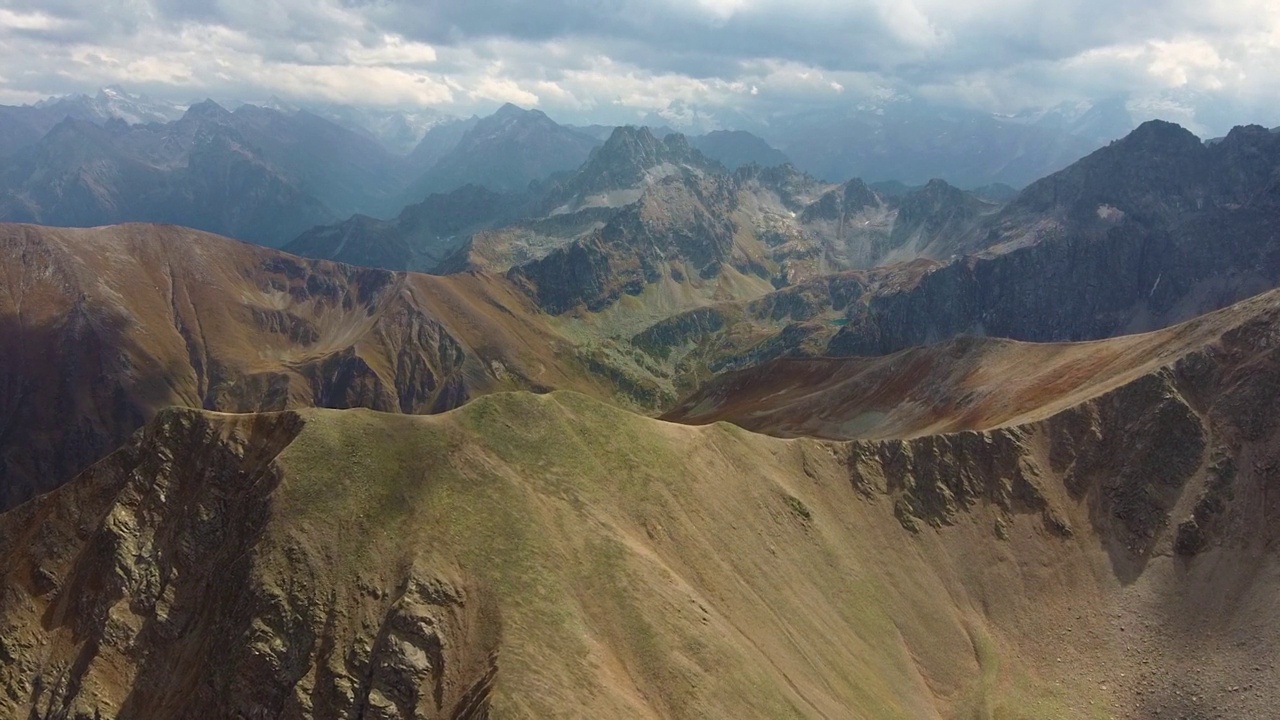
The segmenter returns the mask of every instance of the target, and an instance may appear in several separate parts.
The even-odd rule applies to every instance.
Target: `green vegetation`
[[[823,442],[769,439],[723,423],[696,429],[650,420],[572,393],[510,393],[485,396],[452,413],[429,417],[392,416],[365,411],[307,411],[304,431],[280,457],[286,476],[277,500],[275,533],[295,533],[340,562],[336,572],[353,577],[386,576],[386,568],[427,566],[470,579],[496,596],[504,625],[495,711],[506,718],[574,715],[633,716],[652,711],[675,717],[833,717],[852,707],[868,718],[914,718],[947,704],[918,679],[935,672],[964,692],[959,704],[983,717],[1010,717],[1008,707],[1035,708],[1056,715],[1025,674],[1003,664],[999,643],[981,632],[971,641],[942,579],[912,547],[922,541],[901,531],[888,504],[876,504],[857,494]],[[893,533],[894,556],[882,556],[880,533]]]

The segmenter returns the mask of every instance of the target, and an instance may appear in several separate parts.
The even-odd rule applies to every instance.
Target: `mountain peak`
[[[599,202],[615,205],[634,201],[645,187],[661,178],[683,172],[706,173],[724,173],[724,168],[692,147],[683,135],[675,132],[660,140],[647,126],[620,126],[615,129],[603,145],[592,152],[587,162],[574,175],[548,195],[546,199],[547,208],[561,209],[580,207],[582,203],[593,204]]]
[[[184,117],[199,118],[223,118],[232,115],[229,111],[211,99],[205,99],[204,101],[193,104],[189,107]]]
[[[617,127],[597,152],[597,156],[611,159],[634,158],[643,155],[651,155],[659,152],[663,142],[658,140],[647,127],[626,125]]]
[[[537,111],[525,109],[511,103],[506,103],[493,113],[492,117],[501,118],[505,118],[522,117],[532,115]]]
[[[1255,124],[1249,125],[1239,125],[1234,127],[1222,141],[1229,143],[1238,143],[1261,139],[1271,139],[1274,135],[1276,130],[1270,130],[1263,126]]]
[[[1117,143],[1139,148],[1148,147],[1154,145],[1176,147],[1203,146],[1200,138],[1176,123],[1157,119],[1146,121]]]
[[[131,100],[147,100],[146,96],[136,95],[128,92],[121,86],[117,84],[111,84],[100,89],[97,94],[99,97],[114,98],[121,98]]]

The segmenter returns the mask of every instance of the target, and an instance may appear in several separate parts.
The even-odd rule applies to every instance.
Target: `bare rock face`
[[[1275,176],[1280,165],[1280,139],[1259,127],[1238,127],[1222,142],[1208,147],[1177,125],[1153,121],[1066,169],[1031,185],[992,220],[984,243],[995,248],[992,253],[955,262],[931,274],[910,290],[874,297],[849,314],[849,322],[830,343],[830,352],[843,355],[883,354],[965,333],[1038,341],[1086,340],[1163,327],[1236,302],[1280,283],[1275,223],[1278,213]]]
[[[304,420],[291,412],[220,418],[177,408],[163,413],[129,444],[94,467],[74,485],[29,504],[0,520],[0,544],[24,548],[5,565],[0,615],[3,619],[0,713],[41,719],[110,717],[485,718],[488,691],[496,671],[497,619],[482,591],[421,566],[367,567],[351,577],[336,569],[315,537],[278,536],[268,531],[274,492],[283,477],[273,457],[299,433]]]
[[[686,174],[670,176],[650,187],[638,202],[623,209],[599,230],[554,250],[542,258],[513,268],[506,275],[519,286],[524,287],[548,313],[561,314],[578,307],[597,312],[615,303],[624,294],[637,295],[647,286],[672,275],[683,281],[684,266],[705,280],[717,276],[723,267],[738,262],[746,272],[767,273],[733,257],[734,227],[730,217],[736,202],[732,186],[727,177]]]

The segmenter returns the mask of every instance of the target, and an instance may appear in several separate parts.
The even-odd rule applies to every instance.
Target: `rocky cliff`
[[[487,717],[489,694],[495,674],[501,626],[492,598],[457,571],[394,560],[362,564],[359,574],[334,565],[336,545],[300,528],[281,529],[278,495],[285,476],[275,458],[302,432],[305,420],[292,412],[234,417],[174,409],[163,412],[127,445],[96,465],[73,485],[0,518],[0,541],[8,550],[0,605],[3,713],[41,719],[110,717],[353,717],[462,719]]]

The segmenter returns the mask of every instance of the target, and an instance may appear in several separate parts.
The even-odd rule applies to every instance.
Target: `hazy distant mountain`
[[[508,103],[492,115],[479,120],[462,136],[454,147],[443,155],[420,177],[411,184],[406,196],[416,200],[433,193],[446,192],[468,184],[480,185],[495,191],[507,193],[525,191],[531,181],[544,179],[557,172],[575,169],[582,164],[599,141],[593,137],[558,124],[540,111],[522,109]]]
[[[340,223],[314,227],[283,247],[285,251],[308,257],[334,259],[351,264],[398,270],[432,271],[473,232],[482,228],[515,220],[527,199],[499,194],[480,186],[468,185],[446,194],[431,195],[421,202],[407,207],[393,220],[385,221],[363,215],[356,215]]]
[[[596,138],[602,142],[606,140],[611,136],[618,126],[613,125],[595,124],[583,126],[575,125],[566,125],[570,128]],[[640,125],[646,128],[657,138],[662,139],[676,132],[675,130],[665,125]]]
[[[111,120],[118,120],[130,124],[163,123],[176,120],[184,114],[185,109],[177,105],[153,101],[145,96],[129,94],[115,85],[100,90],[96,95],[72,95],[50,98],[34,105],[14,106],[0,106],[0,158],[6,157],[23,148],[34,144],[58,124],[68,118],[102,125]]]
[[[1114,97],[1094,103],[1087,102],[1067,103],[1043,110],[1025,112],[1006,118],[1014,122],[1033,125],[1053,132],[1065,134],[1080,138],[1096,146],[1100,146],[1126,135],[1135,128],[1136,123],[1127,106],[1126,98]]]
[[[406,165],[421,174],[429,169],[443,157],[456,148],[462,139],[479,121],[479,117],[473,116],[465,119],[447,119],[427,130],[408,155]]]
[[[999,182],[1019,187],[1070,164],[1099,146],[1098,138],[1075,135],[1061,127],[1027,121],[1017,121],[971,110],[941,108],[921,101],[900,99],[873,106],[837,111],[814,112],[777,120],[769,136],[799,167],[822,178],[835,181],[857,176],[871,180],[898,180],[913,186],[940,177],[954,185],[974,187]]]
[[[430,109],[413,112],[360,107],[348,105],[320,105],[307,109],[313,113],[349,129],[366,133],[381,143],[385,148],[398,155],[405,156],[410,154],[419,144],[430,130],[457,119]]]
[[[179,119],[185,112],[186,107],[178,104],[156,101],[144,95],[131,94],[118,86],[107,86],[92,96],[83,94],[51,98],[34,106],[60,119],[67,117],[94,122],[100,124],[113,119],[121,120],[128,124],[164,123]]]
[[[87,120],[65,119],[31,145],[14,152],[0,164],[0,219],[56,225],[85,226],[131,221],[171,222],[269,245],[281,244],[310,226],[359,212],[386,215],[397,210],[399,191],[405,181],[399,160],[371,139],[304,111],[292,115],[246,104],[232,113],[210,101],[194,105],[176,122],[129,125],[116,118],[100,125]]]
[[[0,159],[5,158],[24,148],[36,144],[56,123],[52,117],[31,106],[0,106]]]
[[[85,121],[66,119],[35,145],[17,152],[0,168],[0,215],[4,220],[66,226],[95,226],[134,220],[172,223],[219,232],[263,244],[274,244],[334,215],[319,199],[303,190],[297,182],[251,149],[243,134],[200,105],[161,136],[141,126],[130,127],[118,122],[101,127]]]
[[[601,308],[615,302],[619,286],[638,291],[661,278],[703,286],[694,295],[724,281],[726,294],[793,284],[825,273],[923,257],[946,258],[976,243],[982,222],[1001,206],[937,180],[895,198],[877,194],[858,180],[839,185],[812,178],[789,165],[764,167],[754,162],[733,172],[697,150],[678,132],[659,139],[646,127],[620,126],[578,169],[537,186],[536,192],[489,197],[496,211],[477,210],[484,196],[476,188],[434,195],[390,223],[361,218],[311,230],[286,247],[291,251],[314,257],[400,269],[452,272],[475,270],[518,273],[556,308],[569,308],[579,301]],[[577,262],[584,253],[596,279],[579,278],[588,288],[576,288],[553,267],[560,262]],[[669,275],[653,264],[666,256],[673,264]],[[697,267],[683,266],[693,258]]]
[[[230,115],[230,123],[244,134],[259,153],[299,181],[301,188],[318,198],[339,217],[360,213],[383,217],[392,216],[401,209],[400,192],[409,177],[399,158],[366,135],[352,131],[306,110],[289,115],[251,105],[243,105]]]
[[[720,130],[690,138],[690,144],[706,156],[716,160],[730,169],[735,169],[744,165],[755,164],[765,167],[787,164],[791,161],[786,154],[774,148],[761,138],[746,131]]]

